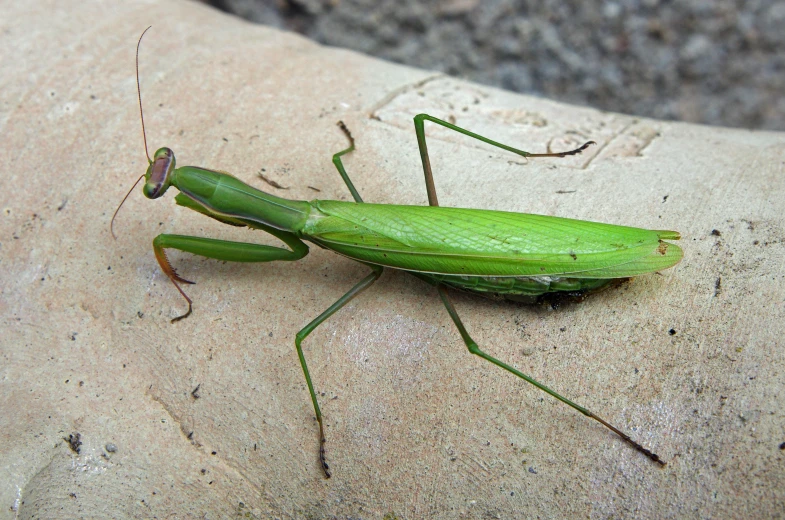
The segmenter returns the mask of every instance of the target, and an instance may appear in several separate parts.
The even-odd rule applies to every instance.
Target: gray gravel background
[[[659,118],[737,127],[785,131],[785,1],[685,1],[639,0],[566,2],[562,0],[533,1],[515,0],[211,0],[212,5],[247,19],[297,32],[325,44],[348,48],[393,61],[437,71],[506,89],[613,111]]]

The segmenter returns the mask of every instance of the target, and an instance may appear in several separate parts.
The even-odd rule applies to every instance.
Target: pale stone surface
[[[173,2],[39,2],[32,8],[6,2],[0,9],[4,53],[0,80],[3,176],[0,419],[0,517],[181,517],[338,518],[707,517],[777,516],[785,507],[783,387],[785,135],[672,124],[614,115],[506,93],[312,44],[302,38],[238,21],[197,4]],[[344,119],[357,139],[357,153],[346,158],[347,168],[367,202],[424,204],[425,196],[410,116],[422,110],[534,152],[594,138],[600,145],[579,158],[526,162],[439,129],[430,129],[432,157],[441,204],[524,211],[683,232],[684,260],[679,266],[555,311],[455,296],[457,308],[479,344],[620,426],[669,461],[661,470],[597,424],[468,353],[432,288],[394,271],[314,332],[304,345],[326,419],[331,480],[324,480],[317,463],[316,426],[292,340],[297,331],[366,274],[367,268],[318,248],[299,263],[227,264],[176,253],[170,256],[183,275],[199,282],[187,290],[195,302],[193,317],[171,325],[185,303],[157,266],[149,242],[160,231],[275,243],[265,235],[221,225],[174,205],[170,197],[152,203],[135,191],[118,216],[116,242],[109,234],[110,216],[130,184],[144,169],[132,63],[137,36],[152,22],[142,49],[142,82],[150,147],[172,146],[181,163],[226,170],[263,189],[258,171],[290,189],[270,191],[290,198],[350,199],[329,158],[346,143],[334,122]],[[83,443],[76,455],[63,439],[78,431]]]

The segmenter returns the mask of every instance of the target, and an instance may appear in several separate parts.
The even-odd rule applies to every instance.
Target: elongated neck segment
[[[301,231],[312,209],[308,202],[285,199],[275,196],[254,188],[228,174],[193,166],[186,166],[175,169],[172,175],[171,185],[213,214],[267,225],[277,229],[294,233]]]

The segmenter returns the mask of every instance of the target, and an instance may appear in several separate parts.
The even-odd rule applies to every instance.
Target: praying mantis
[[[319,460],[326,479],[332,475],[326,461],[323,417],[301,345],[311,332],[372,284],[389,268],[405,271],[435,287],[449,315],[469,352],[511,373],[613,431],[630,446],[663,467],[660,457],[602,418],[513,367],[481,350],[466,330],[448,294],[448,288],[499,299],[535,301],[550,295],[580,296],[629,278],[673,267],[682,259],[683,250],[668,240],[679,240],[680,234],[675,231],[645,229],[548,216],[439,206],[425,138],[425,122],[433,123],[525,158],[564,157],[579,154],[594,143],[590,141],[575,149],[556,153],[530,153],[498,142],[424,113],[413,118],[426,184],[429,206],[391,205],[365,203],[344,169],[342,157],[355,149],[354,140],[344,123],[338,123],[350,144],[331,159],[355,201],[316,200],[306,201],[284,199],[255,188],[226,173],[194,166],[177,167],[173,150],[161,147],[149,158],[139,82],[139,47],[147,28],[139,39],[136,54],[137,89],[145,150],[149,164],[144,177],[143,194],[150,199],[161,198],[171,186],[179,191],[174,202],[225,224],[261,230],[282,241],[288,248],[164,233],[153,239],[153,250],[160,267],[187,302],[188,311],[171,322],[187,318],[192,312],[192,301],[181,286],[192,283],[178,274],[167,259],[166,249],[174,249],[217,260],[239,262],[297,261],[310,251],[306,241],[367,266],[371,272],[295,335],[295,346],[319,427]]]

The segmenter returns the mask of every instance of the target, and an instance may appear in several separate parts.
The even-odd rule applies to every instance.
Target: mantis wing
[[[680,238],[677,232],[651,230],[548,216],[496,211],[440,207],[363,204],[334,201],[312,201],[314,209],[303,230],[305,237],[324,247],[356,260],[416,272],[472,276],[568,276],[572,278],[624,278],[672,267],[684,256],[680,247],[662,240]]]

